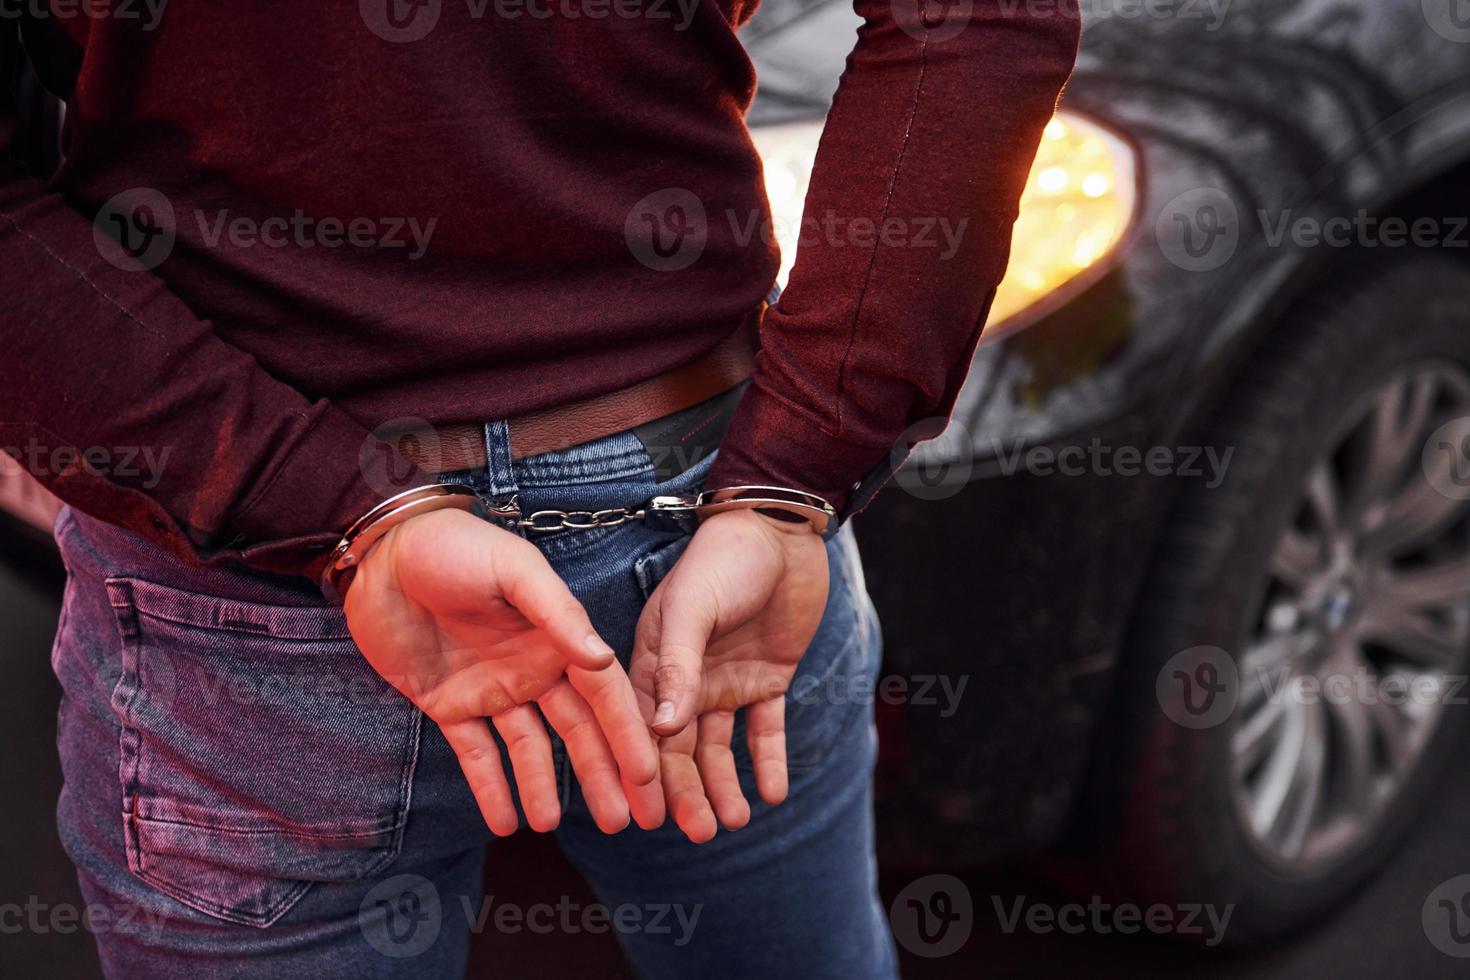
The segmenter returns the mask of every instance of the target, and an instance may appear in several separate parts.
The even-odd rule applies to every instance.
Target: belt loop
[[[484,427],[486,458],[487,462],[485,476],[489,496],[493,501],[502,502],[519,492],[512,464],[509,429],[506,421],[487,422]]]

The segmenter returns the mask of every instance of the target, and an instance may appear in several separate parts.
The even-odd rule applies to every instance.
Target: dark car
[[[884,733],[879,826],[889,861],[945,867],[1041,855],[1061,879],[1095,893],[1151,902],[1234,904],[1228,940],[1243,943],[1292,928],[1348,894],[1409,830],[1428,789],[1462,747],[1470,607],[1470,6],[1460,0],[1253,0],[1144,3],[1087,3],[1082,59],[1032,175],[1015,238],[1012,266],[952,424],[856,522],[885,631],[890,688],[876,691]],[[856,24],[845,2],[769,6],[751,34],[763,84],[752,124],[816,132]]]
[[[1234,904],[1228,940],[1241,943],[1287,930],[1328,908],[1383,861],[1462,742],[1470,601],[1470,233],[1470,83],[1470,8],[1457,0],[1094,0],[1086,8],[1082,62],[1035,165],[1014,238],[1012,262],[952,424],[918,452],[857,524],[885,629],[888,679],[876,692],[831,692],[877,698],[883,736],[879,800],[883,855],[893,865],[952,867],[1035,857],[1077,887],[1146,902]],[[859,24],[847,0],[768,0],[744,34],[762,81],[751,119],[788,261],[822,120]],[[41,147],[55,132],[42,110],[29,131]]]

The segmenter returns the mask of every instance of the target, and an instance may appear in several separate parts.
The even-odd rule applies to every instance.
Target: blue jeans
[[[504,927],[481,897],[483,857],[490,835],[438,728],[378,678],[356,650],[340,610],[326,605],[308,582],[240,569],[186,567],[129,533],[67,510],[55,532],[70,575],[52,663],[64,689],[58,738],[65,779],[58,810],[61,834],[90,906],[106,909],[96,937],[108,976],[174,980],[226,977],[457,977],[463,973],[472,931]],[[553,737],[565,813],[556,840],[597,894],[599,907],[558,912],[540,931],[581,928],[615,931],[636,972],[646,977],[887,977],[896,974],[894,952],[877,895],[871,799],[875,733],[868,701],[829,692],[862,690],[877,675],[880,639],[852,537],[846,530],[828,545],[832,587],[824,619],[787,698],[791,794],[778,808],[758,801],[741,730],[733,740],[752,822],[701,847],[689,843],[673,824],[607,836],[596,830],[561,746]],[[523,509],[593,510],[639,503],[656,494],[687,492],[703,480],[711,459],[660,485],[644,446],[629,433],[510,464],[503,424],[486,426],[489,466],[452,476],[494,497],[518,491]],[[541,536],[536,542],[626,663],[640,609],[687,544],[686,537],[633,525]]]

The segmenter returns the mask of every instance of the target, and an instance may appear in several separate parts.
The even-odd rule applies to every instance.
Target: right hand
[[[606,833],[616,833],[633,818],[645,830],[661,825],[665,812],[656,751],[626,673],[592,626],[586,612],[535,545],[466,512],[443,510],[416,517],[389,531],[364,557],[344,600],[350,632],[373,668],[438,724],[456,754],[489,828],[502,837],[515,831],[519,820],[488,718],[508,747],[522,806],[530,827],[544,833],[557,825],[561,816],[550,742],[542,721],[543,714],[562,738],[595,822]]]

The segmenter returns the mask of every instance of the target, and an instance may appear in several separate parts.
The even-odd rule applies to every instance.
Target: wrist
[[[702,521],[727,512],[751,511],[772,522],[799,533],[815,533],[825,539],[835,535],[839,527],[839,517],[834,507],[825,499],[805,491],[767,485],[744,485],[707,490],[699,495],[696,511]]]
[[[477,493],[468,487],[450,484],[434,484],[413,489],[389,498],[369,510],[348,529],[331,555],[318,584],[329,599],[341,603],[358,569],[366,557],[395,530],[413,518],[448,509],[483,513],[483,505]]]

